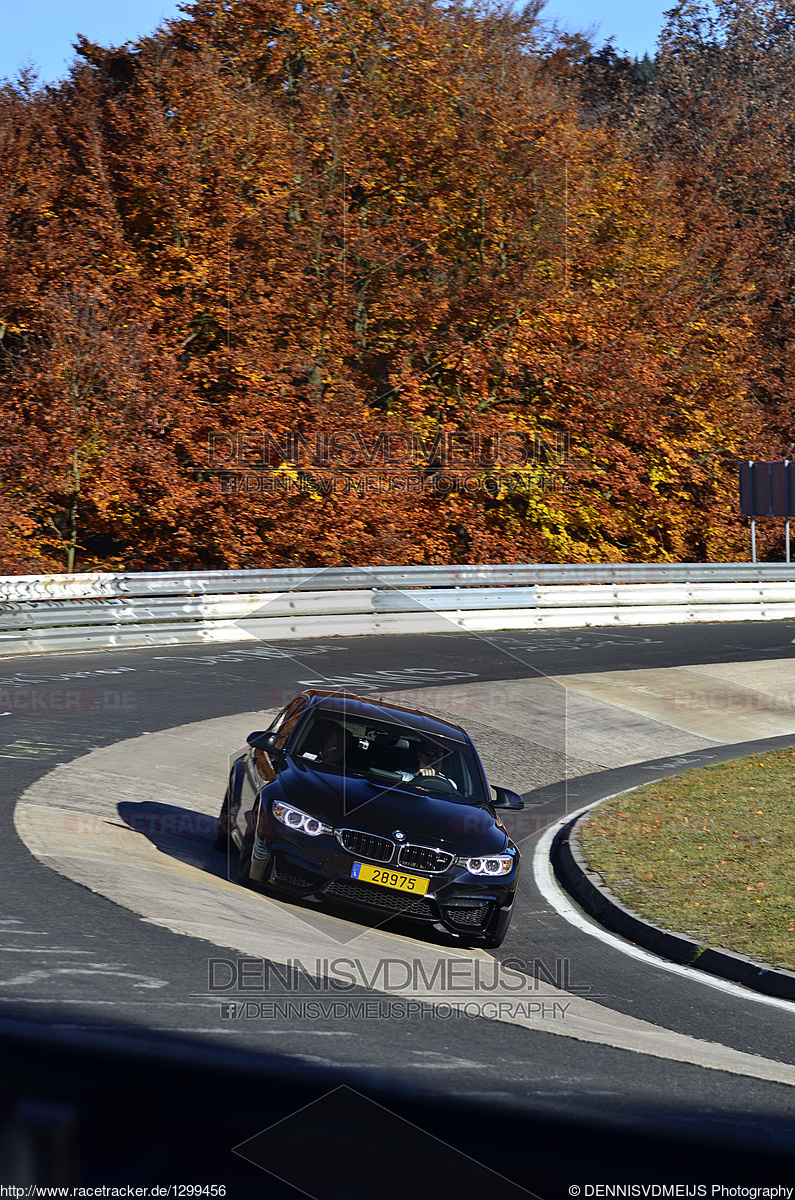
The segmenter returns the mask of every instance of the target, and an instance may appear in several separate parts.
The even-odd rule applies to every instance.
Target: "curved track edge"
[[[606,929],[670,961],[737,983],[766,995],[795,1001],[795,973],[723,949],[710,947],[684,934],[672,932],[654,924],[627,907],[607,888],[601,877],[589,867],[579,844],[579,824],[590,814],[582,812],[560,829],[553,840],[550,857],[556,878],[569,894],[589,916]]]

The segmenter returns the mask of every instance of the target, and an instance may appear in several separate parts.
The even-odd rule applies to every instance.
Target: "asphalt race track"
[[[792,1007],[631,958],[564,920],[537,889],[532,872],[533,847],[548,821],[596,799],[688,766],[795,741],[795,724],[789,736],[748,721],[748,736],[716,737],[713,727],[646,720],[642,736],[659,737],[659,753],[613,767],[608,754],[594,771],[587,726],[596,708],[571,709],[584,734],[572,737],[560,678],[590,679],[607,688],[615,672],[655,672],[711,664],[767,664],[795,658],[795,624],[781,623],[470,635],[458,633],[235,646],[183,647],[0,660],[0,747],[3,821],[0,923],[0,1019],[119,1034],[147,1043],[198,1045],[275,1060],[343,1067],[412,1089],[585,1118],[598,1111],[618,1121],[651,1120],[661,1129],[713,1128],[717,1134],[795,1150],[795,1042]],[[543,736],[534,737],[533,711],[512,705],[503,742],[492,732],[487,764],[491,780],[523,791],[527,807],[521,832],[525,861],[517,911],[506,943],[494,954],[501,962],[613,1012],[619,1029],[624,1017],[782,1067],[778,1073],[748,1068],[701,1066],[677,1051],[653,1053],[481,1017],[455,1017],[436,1010],[364,1020],[341,1012],[298,1019],[283,1012],[224,1017],[222,1000],[208,985],[208,962],[236,953],[206,938],[179,935],[38,862],[17,834],[13,812],[22,795],[60,765],[131,739],[199,722],[278,708],[298,689],[318,684],[378,695],[408,693],[411,705],[421,706],[420,690],[443,710],[446,691],[470,705],[458,718],[478,738],[483,697],[493,706],[503,682],[510,698],[524,681],[550,677]],[[206,824],[182,832],[185,859],[220,879],[226,867]],[[427,949],[411,926],[389,926],[396,955]],[[318,997],[318,983],[298,975],[286,998]],[[356,985],[344,999],[383,998],[382,993]],[[509,730],[525,724],[528,751]],[[602,720],[621,709],[614,700],[599,710]],[[566,757],[575,767],[567,785],[561,782]],[[577,683],[589,705],[596,685]],[[494,773],[503,753],[507,778]]]

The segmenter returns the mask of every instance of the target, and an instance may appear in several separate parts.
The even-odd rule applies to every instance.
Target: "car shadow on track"
[[[120,802],[117,809],[119,816],[129,828],[146,837],[161,853],[219,879],[236,882],[237,872],[237,854],[234,850],[229,853],[215,850],[214,843],[217,827],[217,817],[161,802],[147,801],[143,802]],[[428,924],[422,924],[402,918],[397,914],[370,913],[364,910],[329,901],[320,902],[273,892],[267,894],[269,902],[282,904],[294,911],[314,929],[329,933],[329,917],[337,917],[338,940],[345,945],[367,930],[379,930],[415,941],[457,951],[467,946],[467,942]]]

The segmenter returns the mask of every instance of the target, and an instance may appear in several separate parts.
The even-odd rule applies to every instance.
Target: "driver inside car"
[[[353,739],[350,731],[344,730],[338,725],[334,724],[325,734],[318,758],[323,763],[339,766],[344,765],[345,759],[351,748]]]
[[[433,776],[444,780],[457,791],[459,785],[440,767],[445,757],[445,752],[439,747],[423,741],[417,748],[417,760],[418,766],[416,772],[400,772],[406,782],[421,777]]]

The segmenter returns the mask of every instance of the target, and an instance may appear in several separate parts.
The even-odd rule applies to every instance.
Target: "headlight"
[[[515,864],[515,859],[510,856],[500,856],[496,857],[488,857],[458,858],[458,865],[465,866],[471,874],[495,877],[506,875],[511,872]]]
[[[290,829],[303,832],[311,836],[317,836],[323,833],[333,833],[332,828],[313,817],[282,802],[275,802],[272,807],[273,814],[279,821]]]

